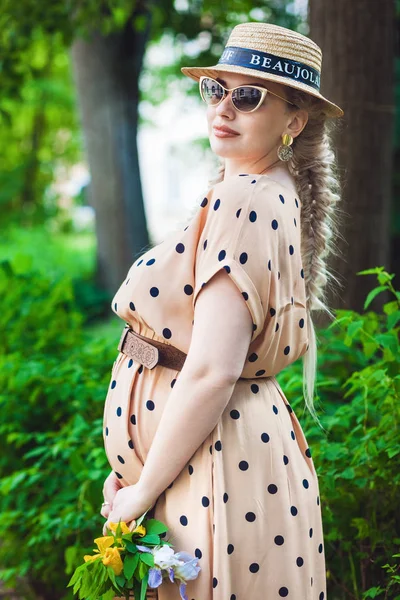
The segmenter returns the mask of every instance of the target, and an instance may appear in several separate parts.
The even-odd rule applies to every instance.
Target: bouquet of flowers
[[[186,591],[187,580],[196,579],[201,568],[197,564],[198,559],[185,552],[174,553],[170,543],[160,539],[160,534],[168,530],[165,524],[155,519],[145,519],[147,511],[135,521],[136,527],[132,531],[125,522],[108,523],[112,534],[94,539],[97,546],[93,555],[85,555],[83,564],[76,568],[67,586],[74,586],[73,591],[80,599],[91,600],[113,600],[116,593],[129,599],[129,594],[133,592],[135,600],[145,600],[147,587],[156,588],[160,586],[164,577],[169,577],[170,581],[178,583],[181,600],[189,600]]]

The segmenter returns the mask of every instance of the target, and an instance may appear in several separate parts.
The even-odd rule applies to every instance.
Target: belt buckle
[[[122,348],[127,335],[130,328],[128,325],[126,325],[123,330],[121,335],[119,343],[117,348],[119,352],[122,352]]]
[[[159,349],[150,343],[143,340],[133,331],[129,325],[126,325],[122,333],[118,346],[118,351],[123,352],[122,348],[124,344],[127,335],[130,330],[134,335],[135,333],[134,339],[129,341],[126,354],[134,358],[138,362],[150,369],[154,368],[159,362]]]
[[[149,342],[136,338],[130,346],[129,350],[131,354],[137,361],[146,367],[151,370],[158,364],[159,360],[159,352],[158,348],[154,346]]]

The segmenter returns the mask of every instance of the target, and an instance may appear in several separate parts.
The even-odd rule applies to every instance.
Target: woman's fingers
[[[109,515],[111,511],[111,505],[104,505],[106,506],[102,506],[101,509],[100,513],[104,518],[108,518]]]
[[[118,479],[112,479],[110,482],[110,486],[113,492],[116,493],[122,487]]]
[[[104,502],[106,502],[109,504],[102,505],[101,508],[100,513],[103,517],[107,518],[112,509],[113,501],[116,493],[109,482],[106,481],[104,485],[103,490]]]
[[[103,490],[104,502],[110,503],[101,507],[100,513],[103,517],[107,519],[112,510],[115,497],[117,493],[122,487],[120,482],[113,472],[111,472],[104,482]]]

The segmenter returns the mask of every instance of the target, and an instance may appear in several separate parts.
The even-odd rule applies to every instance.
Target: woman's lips
[[[217,137],[223,138],[228,137],[235,137],[240,134],[228,132],[215,128],[213,128],[214,135]]]

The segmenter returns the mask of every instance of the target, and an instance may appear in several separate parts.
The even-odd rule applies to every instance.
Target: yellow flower
[[[94,541],[99,549],[92,550],[98,554],[90,555],[84,555],[84,561],[86,562],[94,560],[98,558],[102,558],[105,565],[104,559],[107,555],[108,558],[117,552],[119,557],[119,550],[123,550],[123,547],[119,548],[109,548],[115,541],[113,536],[104,536],[95,539]],[[111,555],[109,554],[112,550]]]
[[[100,554],[96,554],[94,555],[85,555],[84,557],[84,561],[87,562],[96,559],[100,558],[103,556]]]
[[[123,534],[130,533],[130,532],[129,528],[125,522],[121,521],[121,530]],[[115,533],[118,525],[118,523],[109,522],[108,524],[108,528]]]
[[[116,575],[120,575],[123,569],[123,563],[118,548],[112,547],[114,548],[107,548],[104,554],[103,559],[103,564],[111,567]]]
[[[134,529],[132,533],[136,533],[142,536],[145,536],[146,534],[146,530],[144,526],[140,525]]]
[[[106,549],[110,547],[114,542],[114,537],[112,536],[105,536],[94,539],[94,541],[98,547],[98,550],[94,550],[95,552],[99,552],[103,555],[106,550]]]
[[[136,533],[142,536],[146,536],[146,530],[144,526],[140,525],[139,524],[132,532],[132,533]],[[130,533],[130,530],[126,523],[126,522],[121,521],[121,530],[123,534]],[[109,522],[108,524],[108,528],[115,533],[118,525],[118,523]]]

